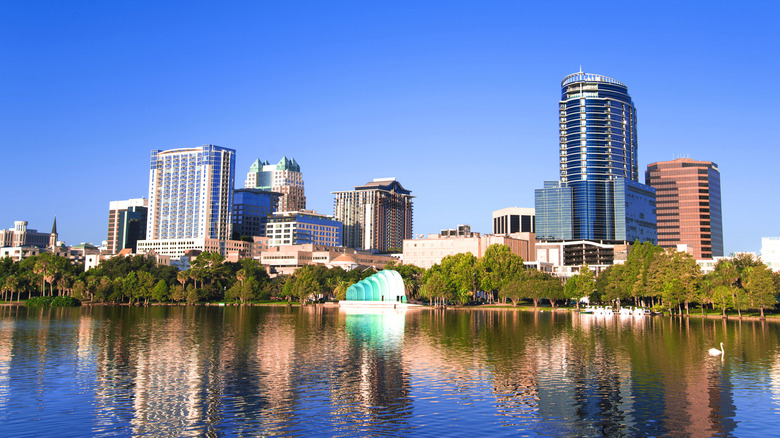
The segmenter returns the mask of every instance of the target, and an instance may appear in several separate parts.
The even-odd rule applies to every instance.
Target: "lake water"
[[[525,435],[530,436],[763,436],[774,434],[780,422],[780,324],[772,322],[659,317],[602,317],[564,313],[538,313],[507,310],[417,310],[368,314],[346,313],[337,308],[309,307],[89,307],[69,309],[35,309],[0,307],[0,433],[4,436],[429,436]],[[725,357],[709,357],[707,349],[725,343]]]

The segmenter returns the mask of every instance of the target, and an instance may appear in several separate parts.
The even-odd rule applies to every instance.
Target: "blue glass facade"
[[[561,100],[559,104],[560,184],[556,186],[545,184],[545,188],[536,190],[537,238],[551,240],[633,240],[634,235],[640,240],[656,241],[654,189],[638,183],[636,111],[626,86],[615,80],[601,75],[578,72],[563,79]],[[562,209],[555,213],[554,208]]]
[[[281,193],[255,189],[238,189],[234,191],[233,202],[233,211],[232,215],[233,225],[233,237],[236,239],[241,236],[265,236],[265,227],[267,223],[268,217],[277,211],[279,199],[282,195]]]
[[[572,239],[572,189],[565,184],[557,181],[545,181],[544,188],[535,190],[536,237],[540,240],[568,240]]]
[[[715,166],[708,168],[708,184],[709,206],[711,233],[711,244],[712,256],[716,257],[720,256],[724,256],[723,227],[722,218],[720,172]]]

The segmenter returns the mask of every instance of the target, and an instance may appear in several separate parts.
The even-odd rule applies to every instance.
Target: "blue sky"
[[[347,190],[377,177],[395,177],[415,195],[414,234],[427,234],[464,223],[481,232],[491,232],[491,211],[510,206],[533,207],[533,190],[558,177],[557,107],[562,77],[578,70],[610,76],[626,84],[637,108],[640,171],[650,163],[684,156],[717,162],[721,170],[725,251],[759,251],[761,236],[780,236],[777,167],[780,157],[776,130],[780,113],[774,99],[780,38],[775,21],[780,9],[774,2],[523,2],[519,1],[311,2],[1,2],[0,6],[0,142],[4,164],[0,189],[0,228],[12,228],[14,220],[27,220],[30,227],[48,231],[56,213],[60,238],[70,244],[105,241],[109,201],[147,196],[150,150],[213,144],[237,149],[236,187],[241,188],[250,164],[256,157],[276,162],[284,155],[297,159],[304,173],[308,208],[333,215],[333,191]]]

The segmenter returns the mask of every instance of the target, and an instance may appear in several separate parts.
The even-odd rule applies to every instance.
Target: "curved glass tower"
[[[636,109],[625,85],[611,78],[601,75],[578,72],[565,77],[562,82],[561,100],[559,106],[561,168],[560,177],[561,182],[592,181],[603,181],[621,177],[638,182],[636,115]]]
[[[655,220],[655,197],[653,189],[638,182],[636,109],[625,85],[614,79],[598,74],[578,72],[565,77],[561,84],[561,99],[559,103],[559,130],[560,182],[545,182],[545,188],[536,190],[537,236],[541,239],[620,241],[656,241]]]

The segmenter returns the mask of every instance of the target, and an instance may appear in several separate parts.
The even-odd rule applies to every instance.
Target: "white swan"
[[[710,348],[708,351],[709,355],[714,356],[724,355],[723,345],[722,341],[720,344],[720,350],[716,348]]]

